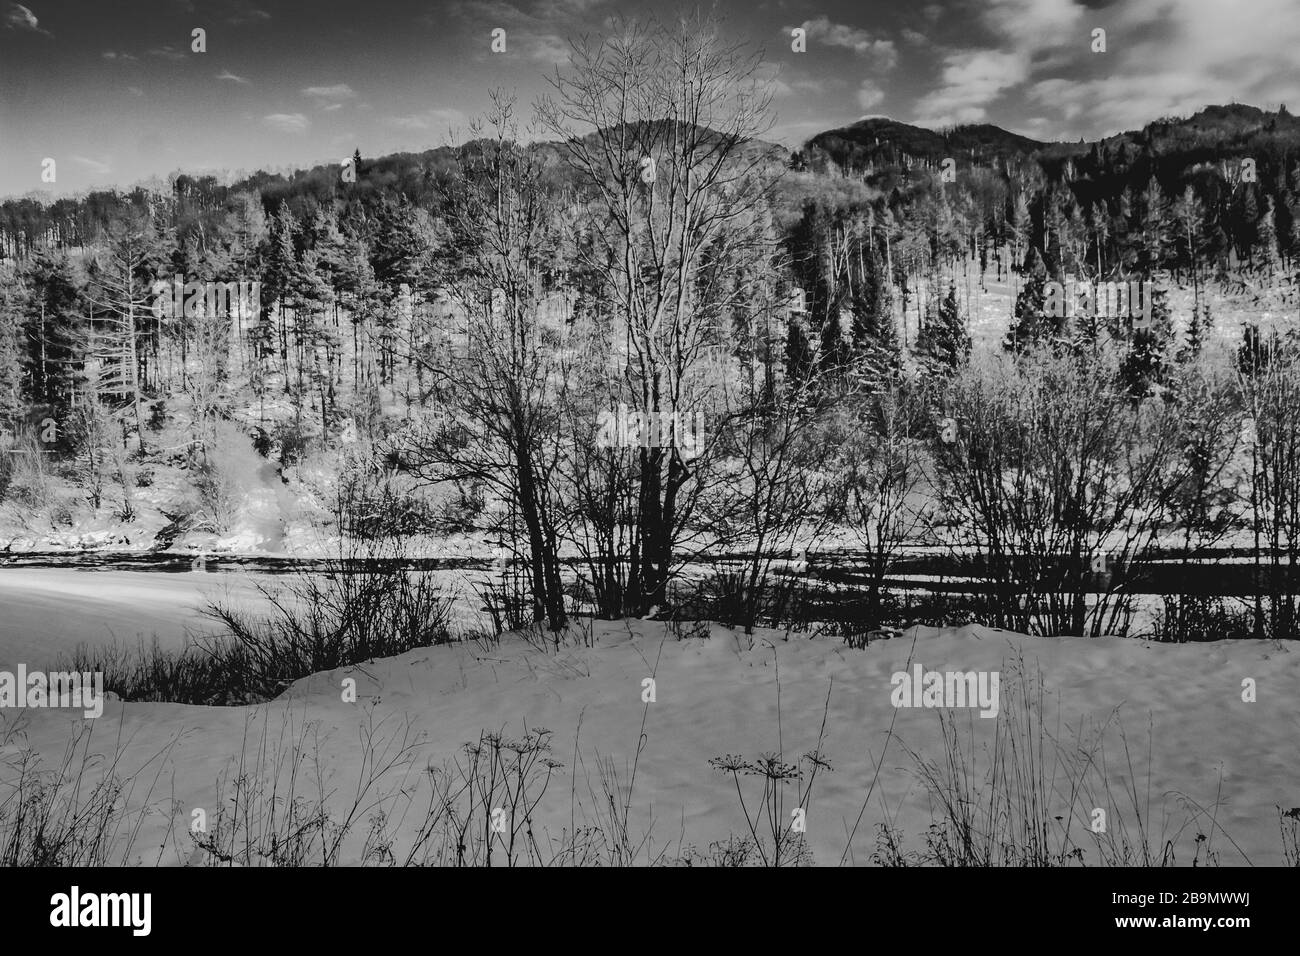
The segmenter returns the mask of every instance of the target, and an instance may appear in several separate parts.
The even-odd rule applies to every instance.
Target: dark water
[[[99,550],[80,552],[33,552],[0,554],[0,568],[49,568],[177,573],[194,571],[281,574],[360,568],[362,562],[323,558],[204,554],[202,568],[195,566],[196,555],[186,552],[119,552]],[[1194,560],[1184,561],[1181,556],[1155,554],[1152,560],[1129,567],[1127,592],[1139,594],[1198,594],[1232,596],[1250,595],[1270,589],[1270,571],[1265,562],[1257,570],[1243,549],[1218,549],[1199,553]],[[946,552],[913,551],[899,558],[884,583],[889,590],[921,590],[952,593],[973,593],[982,590],[979,581],[981,569],[977,561],[956,558]],[[845,550],[828,553],[809,553],[807,578],[827,585],[850,588],[867,584],[865,554]],[[495,563],[489,559],[461,558],[378,559],[388,565],[398,565],[414,570],[491,570]],[[724,554],[687,561],[686,566],[695,576],[736,562],[741,555]],[[1300,583],[1300,570],[1282,568],[1278,577]],[[787,574],[780,559],[772,566],[776,574]]]

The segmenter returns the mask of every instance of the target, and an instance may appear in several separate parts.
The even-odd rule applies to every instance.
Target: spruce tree
[[[1166,290],[1153,288],[1150,322],[1143,328],[1133,330],[1120,366],[1120,377],[1131,396],[1136,399],[1153,396],[1162,388],[1167,379],[1169,347],[1172,336],[1172,324]]]
[[[1023,268],[1025,280],[1017,296],[1012,322],[1004,341],[1004,349],[1015,352],[1021,352],[1050,338],[1056,326],[1045,313],[1047,276],[1045,267],[1036,247],[1031,247]]]
[[[950,284],[948,291],[919,334],[916,345],[916,353],[926,371],[932,374],[949,374],[957,370],[969,360],[971,349],[971,340],[961,316],[955,285]]]
[[[1257,246],[1260,263],[1269,277],[1273,275],[1279,265],[1280,259],[1276,226],[1275,200],[1270,195],[1267,200],[1266,208],[1261,215],[1256,228]]]
[[[875,385],[885,381],[901,367],[901,350],[897,328],[894,320],[890,288],[883,259],[874,243],[868,243],[862,254],[863,274],[857,284],[853,305],[853,335],[854,363],[859,373]]]

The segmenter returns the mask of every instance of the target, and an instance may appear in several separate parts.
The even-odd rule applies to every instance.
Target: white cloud
[[[1086,45],[1089,38],[1087,29],[1080,27],[1085,11],[1077,0],[984,0],[981,17],[986,27],[1003,41],[1000,46],[1028,52],[1059,44]],[[1110,12],[1094,14],[1098,19],[1109,18]]]
[[[534,61],[550,65],[567,63],[571,52],[568,41],[562,36],[552,33],[521,34],[518,38],[520,45]]]
[[[868,31],[848,25],[835,23],[825,16],[805,21],[801,24],[810,42],[850,50],[859,56],[873,60],[875,65],[882,69],[891,69],[897,64],[897,53],[894,43],[890,40],[876,38]],[[787,33],[794,28],[786,27]]]
[[[355,98],[356,92],[345,82],[331,85],[306,87],[300,91],[305,95],[314,98],[332,101]]]
[[[871,109],[884,99],[885,91],[869,79],[862,82],[857,92],[857,102],[862,109]]]
[[[301,90],[302,94],[312,99],[318,109],[324,112],[333,112],[342,108],[345,104],[355,101],[357,94],[347,83],[337,83],[336,84],[307,87]]]
[[[309,118],[300,113],[285,114],[281,112],[264,116],[262,121],[264,125],[280,132],[293,133],[305,131],[310,124]]]
[[[51,32],[39,26],[39,20],[28,7],[18,3],[10,3],[6,10],[4,20],[6,28],[26,32],[32,32],[54,37]]]
[[[110,61],[131,62],[138,61],[138,57],[128,53],[109,50],[102,52],[102,58]]]
[[[979,122],[986,119],[989,107],[1006,93],[1029,81],[1035,70],[1062,63],[1060,55],[1054,61],[1047,55],[1053,51],[1070,50],[1086,51],[1089,38],[1087,27],[1082,21],[1085,11],[1078,0],[985,0],[979,12],[979,24],[995,38],[991,45],[950,50],[944,55],[939,85],[921,98],[915,106],[917,121],[929,125],[947,125]]]
[[[260,23],[271,19],[271,14],[265,10],[257,7],[247,0],[236,0],[230,6],[229,12],[226,17],[226,22],[232,26],[239,26],[251,23]]]
[[[229,81],[244,85],[252,85],[249,79],[234,74],[228,70],[223,70],[221,73],[217,74],[215,78],[220,81]]]
[[[942,86],[919,99],[915,108],[918,120],[922,124],[937,126],[981,122],[986,117],[988,105],[1009,89],[1025,81],[1029,74],[1029,62],[1022,53],[984,50],[965,50],[947,54],[942,74]]]
[[[79,155],[73,155],[71,158],[77,163],[88,170],[93,174],[98,175],[105,175],[111,171],[111,166],[106,163]]]
[[[1108,53],[1080,55],[1105,59],[1106,72],[1074,80],[1059,76],[1046,77],[1029,87],[1030,100],[1047,109],[1057,108],[1065,120],[1111,132],[1138,127],[1162,115],[1188,115],[1211,103],[1246,102],[1263,106],[1300,101],[1300,72],[1295,69],[1295,51],[1300,48],[1300,20],[1293,0],[1252,0],[1249,16],[1238,7],[1207,0],[1133,0],[1106,10],[1096,23],[1106,28]]]
[[[465,127],[468,122],[466,115],[458,109],[431,109],[417,114],[387,117],[382,121],[387,125],[402,130],[411,131],[446,130],[450,128]]]

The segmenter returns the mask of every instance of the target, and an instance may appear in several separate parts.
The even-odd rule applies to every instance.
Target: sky
[[[163,178],[172,172],[226,174],[339,162],[357,149],[368,157],[459,142],[494,88],[510,91],[525,106],[546,89],[545,77],[567,61],[568,38],[607,30],[612,19],[699,9],[719,17],[723,31],[762,53],[761,72],[774,93],[771,139],[793,147],[815,134],[874,114],[931,127],[986,121],[1038,139],[1092,139],[1222,102],[1300,108],[1300,0],[715,0],[700,7],[628,0],[110,0],[0,0],[0,199],[30,194],[63,195]],[[492,31],[505,31],[506,52],[492,52]],[[791,49],[794,29],[805,31],[806,51]],[[205,30],[205,52],[194,50],[193,30]],[[1105,30],[1105,51],[1094,50],[1098,30]],[[42,181],[52,158],[55,182]]]

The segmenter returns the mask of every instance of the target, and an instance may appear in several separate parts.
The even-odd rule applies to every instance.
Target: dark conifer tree
[[[948,374],[960,368],[969,360],[972,345],[970,336],[960,313],[956,287],[950,284],[948,291],[918,336],[916,347],[916,353],[926,371],[932,374]]]

